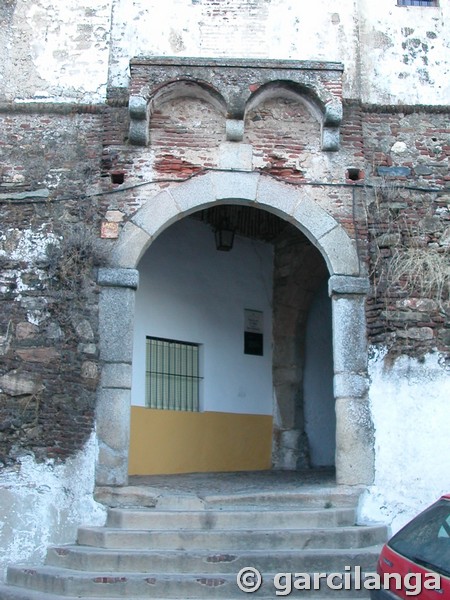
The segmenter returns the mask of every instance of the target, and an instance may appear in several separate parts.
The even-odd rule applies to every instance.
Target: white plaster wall
[[[105,100],[109,57],[109,44],[111,20],[111,0],[66,0],[59,2],[48,0],[16,0],[0,8],[6,22],[0,39],[3,43],[0,47],[0,100],[54,101],[61,102],[69,101],[101,103]]]
[[[75,542],[77,529],[81,524],[102,525],[106,518],[105,508],[93,500],[94,478],[94,469],[97,451],[96,437],[94,433],[84,448],[64,464],[58,465],[51,461],[37,464],[31,455],[23,455],[15,468],[2,470],[0,474],[0,579],[4,579],[5,567],[9,564],[35,564],[44,560],[47,548],[51,544]]]
[[[361,84],[361,98],[364,103],[397,104],[447,105],[450,97],[450,63],[449,59],[450,33],[449,23],[450,15],[450,1],[441,0],[438,7],[401,7],[396,5],[396,0],[359,0],[360,12]]]
[[[343,61],[346,65],[346,81],[350,90],[354,84],[357,50],[357,24],[355,16],[355,0],[343,0],[338,5],[332,0],[316,0],[313,11],[310,4],[293,0],[267,0],[261,3],[250,0],[229,0],[225,3],[200,0],[173,0],[163,3],[158,0],[114,0],[110,82],[118,87],[127,86],[129,57],[139,55],[148,56],[219,57]]]
[[[361,98],[364,102],[387,104],[413,103],[438,105],[447,103],[450,90],[449,63],[449,32],[450,2],[442,0],[439,7],[398,7],[395,0],[344,0],[337,4],[332,0],[318,0],[313,4],[291,0],[267,0],[257,3],[252,0],[229,0],[225,3],[200,0],[69,0],[60,3],[48,0],[13,0],[0,6],[0,16],[4,25],[0,32],[0,100],[103,102],[105,98],[107,80],[111,86],[128,87],[129,59],[135,56],[217,57],[339,61],[344,64],[344,97]]]
[[[335,403],[333,389],[333,359],[332,334],[331,301],[328,295],[328,281],[317,293],[311,305],[308,316],[306,332],[304,376],[303,378],[305,431],[308,437],[311,465],[317,467],[335,465],[336,433],[336,422]]]
[[[382,353],[378,352],[369,360],[370,388],[370,403],[375,430],[375,482],[362,497],[360,508],[360,519],[365,520],[381,521],[391,524],[392,532],[396,531],[419,512],[443,494],[450,492],[450,405],[450,375],[439,363],[438,354],[430,354],[423,361],[402,357],[390,365]]]
[[[273,250],[271,245],[236,236],[233,249],[229,252],[216,251],[213,230],[203,223],[190,219],[184,219],[168,228],[150,247],[139,264],[140,282],[136,297],[136,310],[134,339],[132,405],[145,405],[145,347],[147,335],[202,344],[201,357],[203,381],[201,402],[203,410],[253,414],[272,414],[272,322],[271,311]],[[244,335],[244,309],[259,310],[264,312],[264,356],[245,355],[243,351]]]

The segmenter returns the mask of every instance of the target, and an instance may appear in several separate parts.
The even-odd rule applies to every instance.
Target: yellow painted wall
[[[129,475],[167,474],[189,472],[262,470],[271,468],[272,426],[272,417],[264,415],[236,414],[216,412],[193,413],[176,411],[148,409],[144,407],[131,406],[131,434],[129,458]]]

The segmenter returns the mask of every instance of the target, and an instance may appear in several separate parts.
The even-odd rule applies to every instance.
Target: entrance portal
[[[197,211],[225,204],[236,204],[264,209],[290,222],[318,249],[326,264],[329,275],[329,292],[332,298],[333,326],[333,358],[336,423],[336,475],[338,483],[353,484],[371,483],[373,476],[373,431],[367,403],[367,360],[364,298],[368,288],[367,278],[361,276],[357,252],[354,244],[342,226],[310,197],[305,188],[295,187],[276,182],[257,173],[211,172],[163,191],[148,200],[124,227],[112,254],[110,267],[99,270],[99,283],[102,287],[100,302],[100,350],[104,365],[97,409],[97,429],[100,449],[97,473],[97,484],[125,485],[127,481],[130,420],[129,415],[135,290],[138,284],[136,266],[146,250],[162,231],[176,221]]]

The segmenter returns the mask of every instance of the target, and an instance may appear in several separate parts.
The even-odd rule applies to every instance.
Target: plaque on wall
[[[244,314],[245,318],[244,333],[244,353],[250,355],[263,356],[263,312],[249,309],[245,309]]]

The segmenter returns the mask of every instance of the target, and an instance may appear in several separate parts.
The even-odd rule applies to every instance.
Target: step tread
[[[106,548],[90,546],[78,544],[70,544],[66,545],[58,545],[50,546],[48,550],[61,550],[70,552],[94,554],[108,554],[115,555],[120,554],[129,555],[156,555],[173,556],[186,555],[186,550],[168,550],[129,548],[124,549],[116,548]],[[293,550],[276,550],[276,556],[304,556],[305,554],[318,555],[325,555],[348,554],[353,553],[360,554],[364,552],[369,553],[379,551],[383,544],[375,544],[359,548],[337,548],[333,549],[321,548],[313,548]],[[273,551],[269,550],[250,549],[239,551],[239,556],[263,556]],[[206,550],[194,549],[189,551],[189,556],[209,556],[215,553],[214,550]]]
[[[253,506],[238,505],[235,509],[229,507],[223,508],[216,507],[206,510],[190,509],[192,510],[182,509],[169,509],[146,507],[109,507],[107,512],[116,513],[136,513],[173,515],[173,514],[196,515],[203,515],[212,513],[223,514],[232,514],[241,513],[246,514],[254,510]],[[264,506],[264,513],[284,513],[291,514],[296,512],[301,513],[320,513],[333,511],[346,512],[354,511],[355,507],[345,506],[326,506],[322,507],[314,506],[307,506],[301,507],[293,505],[291,506],[284,506],[281,508],[275,506],[271,508]]]
[[[0,585],[0,596],[1,600],[80,600],[80,596],[63,596],[46,592],[43,592],[21,588],[14,586]],[[109,597],[103,596],[99,597],[89,596],[88,600],[117,600],[117,597]],[[258,595],[258,600],[273,600],[273,595]],[[324,600],[329,598],[329,596],[315,595],[314,596],[314,600]],[[338,600],[355,600],[354,596],[340,596]],[[127,596],[127,600],[142,600],[142,597],[135,597]],[[152,598],[152,600],[167,600],[167,598]],[[197,600],[194,598],[189,599],[183,599],[186,600]]]
[[[103,577],[137,579],[144,577],[155,576],[162,580],[184,580],[188,581],[200,577],[204,577],[210,579],[215,577],[229,581],[235,581],[236,577],[236,573],[222,573],[218,572],[206,573],[201,571],[185,573],[172,573],[168,572],[154,573],[148,571],[136,572],[122,571],[119,573],[115,571],[85,571],[48,565],[41,565],[36,567],[16,566],[8,567],[8,573],[23,573],[27,575],[43,575],[56,577],[88,579],[97,579]],[[279,571],[264,572],[261,574],[267,578],[275,576]],[[330,570],[329,573],[353,573],[353,571],[335,570]],[[314,571],[309,570],[308,574],[313,575]],[[366,571],[361,571],[361,575],[365,575]],[[327,573],[327,571],[321,571]]]
[[[244,528],[229,528],[231,527],[210,529],[200,528],[187,529],[179,528],[173,529],[130,528],[126,527],[102,526],[81,526],[78,531],[107,532],[131,534],[152,533],[159,535],[164,534],[170,534],[180,532],[192,535],[199,534],[205,534],[222,535],[227,533],[252,534],[281,532],[279,533],[302,532],[308,533],[315,532],[322,532],[359,531],[373,531],[385,528],[383,524],[356,524],[352,525],[338,525],[323,527],[293,527],[288,530],[280,529],[275,527],[258,529]]]

